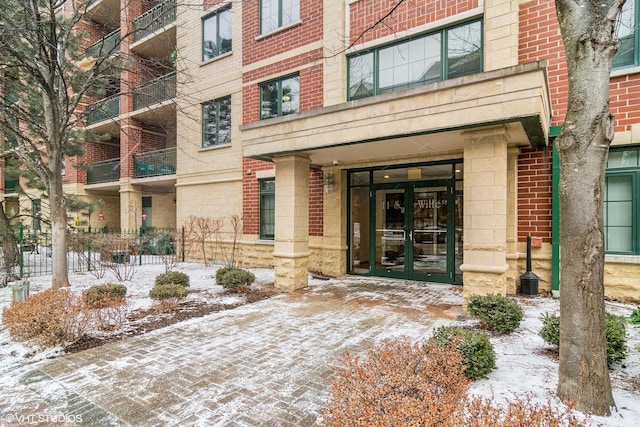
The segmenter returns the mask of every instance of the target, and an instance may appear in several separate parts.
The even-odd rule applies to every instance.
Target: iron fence
[[[87,125],[91,125],[109,119],[116,117],[120,114],[120,93],[100,100],[88,106],[86,113],[86,119]]]
[[[87,184],[94,184],[98,183],[118,181],[120,177],[120,158],[107,160],[88,164],[87,175]]]
[[[184,230],[147,228],[128,231],[94,230],[90,228],[84,229],[73,228],[68,230],[67,241],[67,262],[69,272],[91,272],[98,275],[102,271],[112,270],[117,275],[125,269],[131,269],[136,265],[172,265],[179,261],[184,261]],[[5,273],[22,278],[52,274],[51,258],[52,254],[51,234],[47,232],[30,232],[21,226],[17,238],[19,256],[17,265],[5,268]]]
[[[87,48],[87,53],[89,56],[98,57],[104,55],[111,55],[116,53],[120,50],[121,38],[121,30],[117,29],[104,37],[97,42]]]

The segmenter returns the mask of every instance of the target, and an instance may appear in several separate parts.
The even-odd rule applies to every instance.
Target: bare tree
[[[220,231],[224,223],[224,218],[217,218],[190,216],[187,218],[186,231],[186,236],[187,240],[198,245],[203,257],[205,267],[208,263],[207,258],[207,247],[213,236],[216,236]]]
[[[578,410],[601,415],[609,413],[614,404],[607,364],[607,351],[605,335],[603,199],[608,150],[614,135],[614,119],[609,109],[609,82],[612,62],[619,45],[615,35],[616,21],[625,0],[556,0],[556,8],[566,53],[569,82],[568,108],[563,129],[556,141],[561,163],[559,192],[560,200],[561,279],[560,290],[560,353],[558,395],[564,403],[576,402]]]

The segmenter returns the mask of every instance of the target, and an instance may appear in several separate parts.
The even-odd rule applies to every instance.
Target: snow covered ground
[[[471,388],[471,393],[507,400],[516,396],[523,397],[528,393],[542,401],[549,399],[555,404],[560,405],[554,395],[557,384],[557,361],[544,350],[549,348],[538,334],[542,324],[539,317],[544,313],[558,313],[559,301],[551,299],[518,297],[518,301],[524,309],[525,317],[519,329],[510,335],[491,337],[497,356],[497,369],[489,375],[488,379],[475,382]],[[623,364],[615,366],[611,373],[616,410],[611,417],[592,417],[591,421],[594,426],[612,427],[640,425],[640,355],[638,349],[640,342],[640,327],[629,324],[627,328],[629,355]],[[38,352],[12,339],[4,328],[0,332],[0,384],[6,384],[5,380],[40,360],[62,356],[61,348]],[[189,299],[232,305],[240,303],[240,297],[226,295],[222,288],[216,285],[214,277],[216,268],[190,263],[181,263],[175,270],[187,273],[191,280]],[[148,294],[156,276],[164,271],[164,265],[138,266],[132,280],[123,283],[128,287],[127,297],[133,310],[144,310],[152,306]],[[116,281],[109,273],[102,279],[86,274],[71,274],[72,289],[79,291],[91,285]],[[30,278],[31,294],[50,288],[50,276]],[[619,315],[629,316],[635,306],[618,303],[607,303],[607,311]],[[310,279],[310,287],[319,289],[346,280],[355,280],[351,277],[326,280]],[[273,271],[266,269],[252,269],[259,282],[265,284],[273,282]],[[0,308],[11,305],[12,293],[10,286],[0,289]],[[393,335],[404,335],[416,337],[416,327],[403,329],[402,325],[394,325]],[[440,292],[451,292],[451,301],[459,301],[459,291],[445,287]],[[435,325],[465,322],[444,316]],[[0,385],[0,401],[5,398]],[[198,322],[197,318],[188,322]],[[367,281],[376,280],[367,277]]]

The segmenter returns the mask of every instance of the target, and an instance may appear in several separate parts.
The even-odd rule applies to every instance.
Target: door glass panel
[[[439,187],[415,188],[414,192],[413,215],[413,270],[420,273],[435,274],[447,274],[447,234],[448,226],[447,222],[448,212],[447,186]]]
[[[375,253],[376,269],[382,269],[390,271],[404,271],[405,257],[405,193],[404,189],[388,189],[376,191],[376,221],[375,228],[376,232]]]
[[[463,182],[457,181],[455,184],[455,189],[454,226],[454,270],[455,278],[454,283],[462,283],[462,271],[460,270],[463,260]]]
[[[351,213],[350,226],[351,224],[350,237],[351,246],[350,257],[350,270],[355,273],[365,274],[369,272],[369,253],[370,241],[369,232],[370,228],[369,193],[369,186],[364,187],[355,187],[351,189]]]

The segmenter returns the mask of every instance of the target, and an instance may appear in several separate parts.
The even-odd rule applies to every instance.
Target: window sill
[[[215,150],[223,148],[231,147],[233,145],[230,143],[226,144],[222,144],[204,147],[199,148],[199,152],[203,152],[208,151]]]
[[[605,254],[605,263],[631,264],[640,264],[640,255],[625,255],[609,254]]]
[[[640,66],[630,66],[628,67],[616,69],[611,71],[610,77],[616,77],[634,74],[636,73],[640,73]]]
[[[255,38],[255,41],[259,41],[266,38],[270,37],[280,32],[282,32],[294,27],[298,26],[302,24],[302,23],[301,19],[297,21],[292,23],[278,28],[267,33],[261,34]]]
[[[212,58],[205,61],[201,62],[200,66],[205,66],[223,59],[232,55],[233,51],[230,51]]]
[[[273,246],[274,244],[274,240],[259,239],[255,241],[255,244],[258,245]]]

